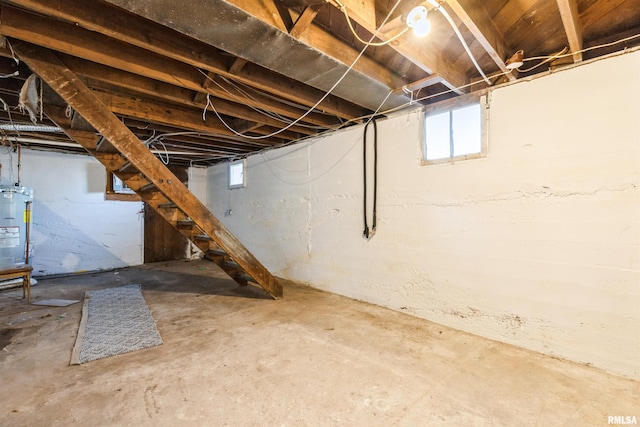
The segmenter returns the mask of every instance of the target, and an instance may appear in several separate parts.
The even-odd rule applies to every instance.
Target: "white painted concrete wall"
[[[315,287],[401,311],[482,336],[599,367],[629,377],[640,378],[640,72],[640,51],[497,89],[491,94],[489,152],[486,158],[441,165],[419,166],[421,114],[409,113],[379,123],[379,182],[378,233],[371,241],[362,240],[362,128],[347,130],[309,143],[249,158],[247,189],[227,190],[226,166],[210,167],[207,204],[269,269],[285,278],[306,282]]]
[[[142,202],[104,201],[106,178],[105,168],[91,156],[62,154],[29,150],[22,150],[22,186],[34,188],[32,239],[34,275],[39,276],[108,269],[143,264],[143,218],[140,213]],[[1,184],[12,185],[17,179],[17,153],[10,156],[3,146],[0,150],[0,161],[2,165]]]

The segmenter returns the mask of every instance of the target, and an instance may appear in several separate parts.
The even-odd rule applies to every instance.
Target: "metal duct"
[[[195,0],[180,3],[173,0],[106,0],[107,2],[156,22],[225,51],[323,91],[328,91],[348,69],[346,65],[257,18],[225,0]],[[351,70],[341,84],[333,91],[334,95],[374,111],[389,93],[392,88],[356,70]],[[387,99],[383,109],[404,105],[408,99],[401,94],[393,94]]]
[[[56,126],[40,125],[17,124],[9,123],[0,123],[0,130],[10,131],[25,132],[32,132],[55,133],[61,133],[64,131],[62,129]]]

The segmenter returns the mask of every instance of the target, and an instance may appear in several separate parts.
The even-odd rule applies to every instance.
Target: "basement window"
[[[246,176],[245,172],[246,164],[246,160],[245,159],[241,160],[235,161],[229,163],[228,171],[229,181],[229,189],[243,188],[246,187]]]
[[[105,197],[106,200],[134,201],[139,201],[141,200],[139,196],[121,180],[111,172],[107,170],[107,175]]]
[[[477,102],[444,110],[437,110],[425,113],[423,155],[423,164],[432,164],[477,158],[486,156],[486,148],[484,103]]]

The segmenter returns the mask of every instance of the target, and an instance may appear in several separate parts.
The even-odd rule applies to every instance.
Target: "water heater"
[[[31,221],[31,210],[27,208],[27,202],[31,203],[33,200],[33,189],[25,187],[0,186],[0,268],[7,268],[23,266],[25,263],[27,230],[26,223]]]

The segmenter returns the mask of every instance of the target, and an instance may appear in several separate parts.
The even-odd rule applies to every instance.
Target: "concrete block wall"
[[[387,307],[482,336],[594,366],[631,378],[640,378],[640,102],[640,52],[636,51],[493,90],[489,96],[489,146],[486,158],[427,166],[420,165],[422,113],[403,113],[379,123],[378,234],[368,242],[362,238],[362,127],[353,128],[299,145],[248,158],[247,188],[228,190],[226,165],[209,168],[207,205],[274,274],[306,283],[318,288]]]

